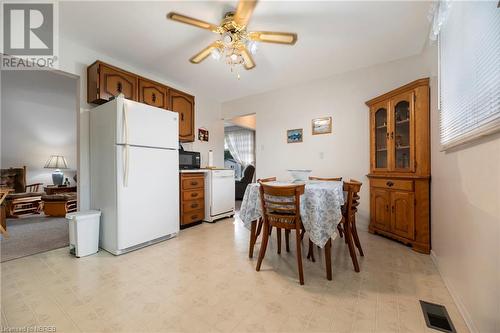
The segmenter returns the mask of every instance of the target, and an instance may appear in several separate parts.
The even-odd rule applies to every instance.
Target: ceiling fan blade
[[[238,4],[236,12],[233,21],[241,27],[245,27],[248,23],[258,1],[256,0],[240,0]]]
[[[188,60],[192,63],[197,64],[206,59],[211,53],[213,49],[218,48],[219,48],[219,41],[215,41],[207,47]]]
[[[240,49],[240,53],[244,61],[244,65],[245,69],[249,70],[255,67],[256,65],[250,53],[246,47],[244,46],[243,45]]]
[[[259,32],[249,32],[249,39],[256,41],[262,42],[273,43],[293,45],[297,42],[297,33],[275,32],[261,31]]]
[[[219,27],[213,24],[203,21],[190,17],[180,14],[173,12],[171,12],[167,14],[167,18],[172,20],[197,27],[215,32],[218,32]]]

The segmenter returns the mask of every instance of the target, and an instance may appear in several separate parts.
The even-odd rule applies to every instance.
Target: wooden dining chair
[[[300,196],[304,193],[305,185],[279,186],[273,186],[261,181],[260,190],[262,207],[263,229],[263,237],[258,260],[256,270],[260,272],[261,264],[266,252],[267,245],[269,238],[269,234],[267,230],[272,227],[291,231],[295,230],[296,234],[296,252],[300,285],[304,284],[300,233],[302,229],[302,223],[300,215]]]
[[[359,205],[360,198],[359,193],[362,183],[356,180],[352,179],[349,181],[344,183],[344,192],[347,192],[347,197],[342,210],[342,219],[340,224],[343,235],[348,246],[353,265],[356,272],[360,272],[359,264],[357,258],[355,247],[357,247],[362,257],[364,254],[359,239],[356,226],[356,218],[357,208]]]
[[[252,221],[251,226],[250,234],[249,247],[249,258],[253,258],[254,247],[257,239],[261,232],[262,229],[263,221],[261,217],[258,221]],[[270,178],[266,178],[258,179],[257,182],[262,183],[276,181],[277,177],[268,177]]]
[[[311,176],[310,175],[309,180],[327,181],[342,181],[342,177],[327,178]]]

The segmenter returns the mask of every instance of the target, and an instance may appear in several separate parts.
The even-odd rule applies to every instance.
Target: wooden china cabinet
[[[370,220],[369,231],[389,237],[412,246],[413,250],[424,253],[430,253],[430,148],[429,95],[429,79],[425,78],[410,83],[366,102],[370,109],[370,173],[368,177],[370,181]]]

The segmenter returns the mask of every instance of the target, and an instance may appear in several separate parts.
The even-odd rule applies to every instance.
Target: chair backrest
[[[262,178],[257,180],[257,182],[261,183],[268,182],[276,181],[278,179],[275,177],[270,177],[268,178]]]
[[[360,200],[359,192],[363,183],[353,179],[350,179],[350,181],[345,181],[343,185],[343,189],[347,194],[347,198],[345,204],[346,209],[345,210],[345,217],[349,220],[356,214],[357,210],[357,206],[359,206],[359,198]]]
[[[300,195],[304,193],[305,185],[277,186],[268,185],[264,182],[260,182],[260,194],[264,221],[266,221],[272,226],[285,229],[301,229],[300,210]]]
[[[241,180],[243,182],[250,183],[252,182],[255,171],[255,167],[252,165],[248,165],[245,169],[243,173],[244,174]]]
[[[2,188],[13,189],[15,193],[22,193],[26,191],[26,166],[16,168],[0,169],[0,179],[1,177],[0,185]]]
[[[342,177],[329,178],[325,178],[321,177],[310,176],[309,179],[310,180],[328,181],[342,181]]]

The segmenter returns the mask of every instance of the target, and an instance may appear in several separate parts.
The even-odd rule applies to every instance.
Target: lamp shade
[[[67,162],[64,156],[56,155],[51,155],[44,167],[45,168],[58,169],[68,169]]]

